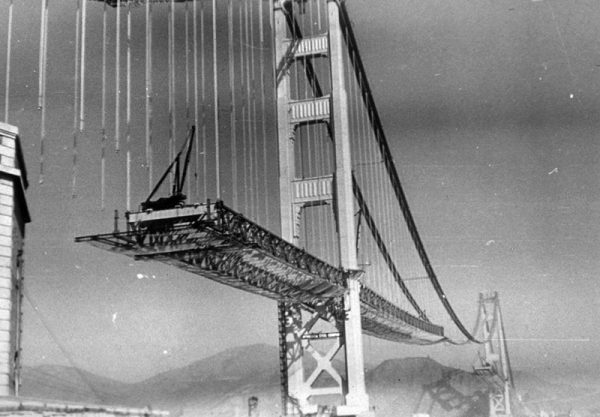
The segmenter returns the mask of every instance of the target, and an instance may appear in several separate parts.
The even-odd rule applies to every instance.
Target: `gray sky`
[[[600,5],[594,1],[566,0],[524,1],[499,0],[443,1],[353,0],[348,3],[365,65],[403,184],[426,247],[450,300],[468,325],[474,320],[479,290],[499,290],[513,367],[540,367],[575,372],[598,368],[599,266],[600,210],[598,120],[600,85]],[[100,4],[90,3],[88,89],[88,131],[80,138],[77,198],[71,199],[72,88],[74,16],[73,1],[53,0],[50,11],[48,133],[45,184],[39,185],[39,113],[36,109],[39,10],[26,0],[16,0],[10,123],[20,126],[31,183],[28,195],[33,221],[27,230],[26,273],[28,291],[48,326],[75,363],[93,372],[131,381],[187,363],[232,346],[261,342],[277,344],[276,304],[161,265],[139,263],[73,242],[74,236],[112,231],[112,209],[124,210],[124,153],[109,152],[106,211],[99,210],[99,73],[100,29]],[[367,361],[374,362],[386,357],[429,355],[450,365],[471,366],[477,357],[474,346],[418,348],[366,339]],[[25,364],[68,363],[28,303],[25,312]],[[146,193],[140,152],[134,155],[134,202],[141,201]],[[143,137],[142,96],[137,95],[134,135],[138,147]],[[157,99],[156,135],[166,137],[166,103]],[[134,74],[134,91],[143,91],[143,73]],[[143,62],[143,46],[134,50],[134,62]],[[158,62],[156,78],[164,77],[164,62]],[[157,35],[156,53],[166,50]],[[0,47],[5,44],[5,33],[0,33]]]

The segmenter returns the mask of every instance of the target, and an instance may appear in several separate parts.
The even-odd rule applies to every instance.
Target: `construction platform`
[[[226,206],[222,201],[161,210],[150,210],[126,213],[127,231],[78,237],[75,242],[85,242],[100,248],[132,257],[137,260],[156,260],[242,290],[280,301],[289,301],[299,303],[310,309],[325,305],[341,306],[340,301],[346,292],[346,280],[359,277],[362,271],[352,271],[333,266],[286,241]],[[443,329],[413,316],[390,303],[367,288],[361,290],[361,310],[363,327],[366,333],[380,338],[411,343],[433,343],[443,339]]]

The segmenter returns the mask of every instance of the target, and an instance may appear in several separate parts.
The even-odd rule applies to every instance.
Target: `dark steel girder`
[[[131,213],[127,215],[128,231],[78,237],[75,242],[85,242],[97,247],[141,260],[155,260],[239,289],[276,300],[302,304],[306,308],[313,311],[325,309],[332,315],[343,321],[345,314],[342,301],[348,279],[356,279],[362,271],[349,271],[332,266],[298,248],[225,206],[222,202],[217,202],[166,210]],[[408,343],[428,344],[444,340],[442,328],[412,315],[389,302],[368,288],[363,287],[361,291],[361,305],[362,325],[365,333],[379,338]]]
[[[330,299],[343,297],[346,279],[360,271],[348,271],[332,266],[296,247],[230,209],[220,202],[177,209],[132,213],[128,214],[128,231],[79,237],[76,242],[86,242],[98,247],[139,259],[160,261],[231,286],[274,299],[301,303],[310,308],[327,303]]]

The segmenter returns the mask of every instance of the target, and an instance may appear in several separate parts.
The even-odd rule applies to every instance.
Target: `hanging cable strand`
[[[220,150],[219,127],[219,107],[218,87],[217,54],[217,29],[216,25],[217,13],[217,4],[216,0],[212,0],[212,4],[213,20],[212,18],[213,40],[213,69],[214,103],[214,122],[215,154],[215,174],[216,196],[217,199],[221,199],[220,178]]]
[[[175,100],[175,94],[174,89],[175,85],[174,78],[175,80],[174,49],[174,36],[175,14],[175,8],[174,10],[175,1],[171,0],[169,5],[167,18],[168,20],[168,106],[169,128],[169,140],[168,149],[169,161],[173,160],[175,153]],[[172,190],[174,182],[174,172],[171,171],[169,177],[169,189]]]
[[[76,182],[77,166],[78,124],[79,118],[78,120],[79,86],[79,72],[80,58],[79,51],[80,53],[81,31],[81,0],[75,0],[76,6],[76,27],[75,56],[74,87],[73,110],[73,134],[72,157],[72,198],[76,198]]]
[[[352,63],[357,76],[361,80],[362,98],[366,107],[370,109],[369,114],[369,119],[377,145],[381,152],[386,172],[390,179],[394,193],[408,227],[411,237],[424,267],[436,292],[447,313],[461,332],[470,342],[479,342],[465,327],[448,301],[430,261],[418,231],[392,159],[391,154],[373,98],[360,55],[356,51],[355,59]],[[344,33],[346,42],[350,49],[358,50],[356,41],[345,4],[341,2],[340,13],[341,22],[348,30]]]
[[[242,168],[244,206],[244,212],[248,213],[248,189],[247,160],[247,152],[246,150],[247,144],[246,113],[246,98],[245,91],[246,87],[244,65],[245,67],[245,41],[244,36],[245,30],[243,25],[245,21],[243,18],[244,0],[240,0],[239,7],[239,34],[240,56],[240,92],[241,96],[242,118]]]
[[[13,0],[10,0],[9,5],[7,31],[6,65],[5,91],[4,116],[4,122],[7,123],[9,122],[9,108],[10,86],[11,62],[12,37],[13,17]]]
[[[131,211],[131,32],[132,28],[131,15],[131,0],[127,0],[127,42],[126,83],[126,163],[126,210]]]
[[[236,116],[235,73],[234,44],[233,13],[233,0],[228,0],[227,12],[228,24],[228,57],[229,77],[230,99],[230,115],[231,137],[232,138],[231,147],[232,186],[233,190],[232,200],[234,209],[238,209],[237,161],[237,135]]]
[[[251,219],[255,219],[255,207],[254,178],[253,174],[254,170],[253,149],[252,118],[251,113],[252,109],[251,88],[251,58],[250,35],[250,26],[248,1],[252,0],[244,0],[244,19],[245,39],[244,41],[246,61],[245,73],[246,79],[246,116],[247,126],[244,128],[247,130],[248,148],[248,167],[249,209],[248,213]]]
[[[43,73],[44,69],[43,67],[44,45],[46,34],[47,34],[45,22],[47,2],[49,0],[42,0],[41,4],[40,17],[40,31],[39,42],[38,73],[38,109],[42,108],[43,82]]]
[[[265,46],[264,29],[264,13],[263,2],[259,0],[259,40],[260,44],[259,65],[260,80],[261,104],[260,112],[261,114],[261,135],[263,139],[262,143],[263,181],[264,206],[265,208],[265,219],[264,226],[268,228],[269,217],[268,187],[267,174],[268,176],[267,165],[267,144],[266,121],[266,113],[265,80],[265,68],[264,55],[266,50]]]
[[[184,7],[184,32],[185,64],[185,100],[186,122],[186,131],[189,131],[190,125],[190,76],[189,74],[190,70],[189,53],[189,8],[187,0]]]
[[[120,152],[120,43],[121,21],[120,2],[116,7],[116,30],[115,53],[115,151]]]
[[[103,6],[102,33],[102,56],[101,93],[101,210],[105,210],[105,194],[106,156],[106,141],[107,137],[106,130],[106,78],[107,70],[106,72],[107,36],[107,5],[104,1]]]
[[[48,0],[42,0],[41,16],[39,65],[39,93],[38,106],[41,110],[40,135],[40,165],[39,182],[41,185],[44,181],[44,155],[46,132],[46,97],[47,47],[48,32],[47,28],[48,16]]]
[[[193,42],[193,56],[194,96],[194,122],[197,133],[198,131],[199,124],[198,93],[198,53],[197,30],[197,2],[194,0],[192,10],[193,15],[192,20]],[[194,179],[194,186],[196,201],[199,201],[199,183],[198,179],[199,157],[199,146],[195,146],[194,149],[195,156]]]
[[[205,61],[205,46],[204,13],[204,2],[201,3],[200,17],[201,39],[201,87],[202,95],[201,93],[202,109],[202,138],[201,136],[202,143],[203,187],[203,198],[208,199],[207,188],[207,174],[206,141],[206,84]]]
[[[153,88],[152,81],[152,6],[150,1],[147,0],[145,12],[146,28],[145,39],[146,43],[145,58],[145,64],[146,100],[145,105],[146,109],[145,114],[145,129],[146,133],[145,144],[145,164],[148,175],[148,192],[151,192],[153,187],[153,169],[152,140],[152,92]]]
[[[189,132],[190,126],[190,77],[189,48],[189,8],[188,3],[186,0],[184,11],[184,23],[185,35],[184,39],[185,53],[185,89],[186,87],[185,95],[186,127],[186,132]],[[191,193],[192,181],[187,181],[187,196],[190,197]]]
[[[83,132],[85,125],[85,71],[86,49],[86,32],[87,10],[87,0],[83,0],[82,4],[81,15],[81,53],[80,60],[81,58],[80,67],[80,92],[79,115],[79,130]]]
[[[257,112],[256,72],[255,49],[255,36],[254,13],[253,0],[249,0],[250,4],[250,45],[249,45],[251,61],[251,84],[252,88],[251,92],[252,102],[252,146],[253,144],[252,156],[254,160],[254,181],[253,181],[255,193],[255,220],[259,222],[260,204],[259,176],[258,157],[258,150],[257,119],[258,121]],[[266,218],[263,223],[266,223]]]
[[[247,159],[246,148],[246,94],[244,94],[245,88],[244,65],[244,17],[243,19],[244,13],[243,11],[244,7],[243,0],[240,0],[238,10],[238,27],[240,51],[240,105],[242,108],[242,129],[241,127],[242,135],[242,188],[244,191],[243,195],[244,199],[244,212],[248,213],[248,178],[246,174]]]

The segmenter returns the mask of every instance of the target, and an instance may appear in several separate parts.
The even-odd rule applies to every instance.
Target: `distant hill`
[[[173,416],[211,415],[217,417],[245,416],[247,412],[247,399],[251,396],[258,396],[261,417],[275,417],[280,415],[280,395],[277,347],[259,344],[230,349],[187,366],[162,373],[140,382],[129,384],[98,376],[88,372],[61,366],[43,366],[23,369],[22,395],[47,399],[143,407],[149,405],[156,409],[169,409]],[[481,377],[465,371],[445,366],[429,358],[414,357],[387,360],[367,372],[366,379],[368,392],[377,417],[389,417],[410,416],[415,413],[427,413],[432,416],[463,417],[487,416],[487,382]],[[515,372],[516,386],[528,409],[520,408],[519,413],[536,413],[541,409],[565,413],[570,410],[581,416],[593,416],[593,410],[600,409],[600,391],[588,386],[578,386],[545,381],[530,373]],[[336,368],[342,367],[340,363],[335,363]]]
[[[68,401],[81,402],[93,401],[104,404],[126,402],[128,398],[129,391],[133,389],[132,385],[121,382],[71,367],[55,365],[44,365],[35,367],[23,367],[22,372],[22,384],[21,395],[47,399],[60,399]]]

